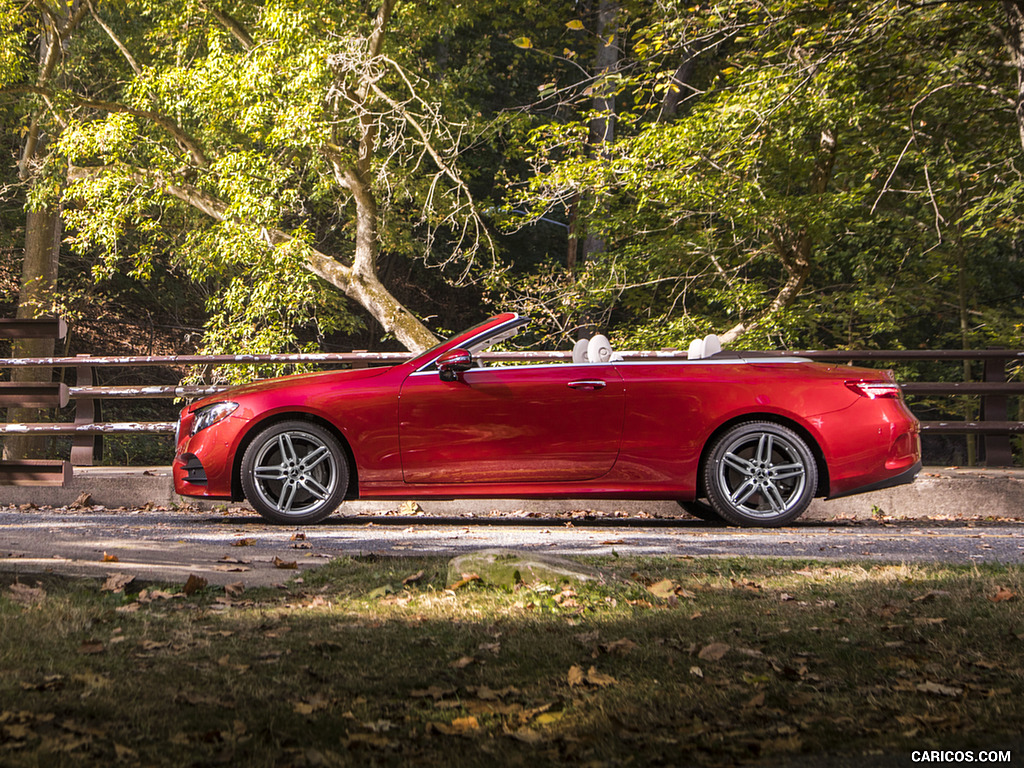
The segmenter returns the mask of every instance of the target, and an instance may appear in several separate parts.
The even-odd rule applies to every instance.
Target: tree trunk
[[[58,209],[48,208],[43,210],[28,212],[26,220],[25,251],[23,260],[21,288],[17,313],[18,319],[29,319],[50,313],[53,289],[56,282],[61,231],[61,217]],[[45,436],[23,435],[12,435],[4,439],[4,459],[39,458],[45,456],[46,440]],[[55,350],[55,339],[17,339],[12,346],[13,357],[52,357]],[[52,368],[23,368],[12,368],[11,380],[15,382],[48,382],[52,380]],[[8,422],[15,423],[38,421],[38,409],[8,408]]]

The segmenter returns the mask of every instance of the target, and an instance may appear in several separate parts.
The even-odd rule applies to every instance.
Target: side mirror
[[[450,382],[458,380],[458,374],[473,367],[473,361],[470,351],[462,348],[455,348],[444,353],[437,361],[437,366],[440,372],[440,377],[442,381]]]

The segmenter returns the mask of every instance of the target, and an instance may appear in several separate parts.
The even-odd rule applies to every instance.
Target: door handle
[[[606,385],[606,382],[601,380],[580,380],[576,381],[568,382],[568,387],[577,390],[591,391],[603,389]]]

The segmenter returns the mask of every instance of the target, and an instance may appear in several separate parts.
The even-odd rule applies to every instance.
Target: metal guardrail
[[[206,366],[313,363],[362,367],[397,364],[409,358],[408,353],[378,353],[359,351],[346,353],[248,355],[92,356],[0,359],[0,368],[34,367],[73,368],[77,373],[77,383],[69,388],[62,384],[45,385],[33,391],[16,393],[9,382],[0,382],[0,405],[12,404],[32,394],[39,407],[63,407],[69,399],[76,403],[75,423],[0,424],[0,435],[25,433],[73,436],[71,463],[78,466],[92,465],[94,436],[109,434],[173,434],[176,422],[95,422],[94,402],[105,399],[196,398],[223,391],[227,386],[212,385],[94,386],[94,369],[151,366]],[[906,393],[921,395],[969,395],[981,397],[981,419],[969,421],[922,421],[924,434],[974,434],[983,438],[987,465],[1004,467],[1013,464],[1011,436],[1024,434],[1024,422],[1009,420],[1009,397],[1024,396],[1024,382],[1008,381],[1006,370],[1009,363],[1024,362],[1024,350],[994,350],[942,350],[788,351],[773,353],[781,356],[804,357],[824,362],[881,361],[984,361],[984,382],[909,382],[901,385]],[[531,362],[571,360],[571,352],[537,351],[533,352],[498,352],[478,356],[483,362]],[[686,359],[685,351],[621,351],[624,360]],[[50,391],[43,395],[44,386],[50,386]]]

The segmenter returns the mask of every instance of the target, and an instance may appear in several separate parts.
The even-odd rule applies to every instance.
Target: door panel
[[[399,401],[400,441],[404,480],[409,483],[518,483],[580,481],[596,478],[611,470],[617,456],[622,432],[624,401],[622,380],[612,365],[548,365],[470,369],[454,382],[442,382],[437,372],[413,374],[404,381]]]

